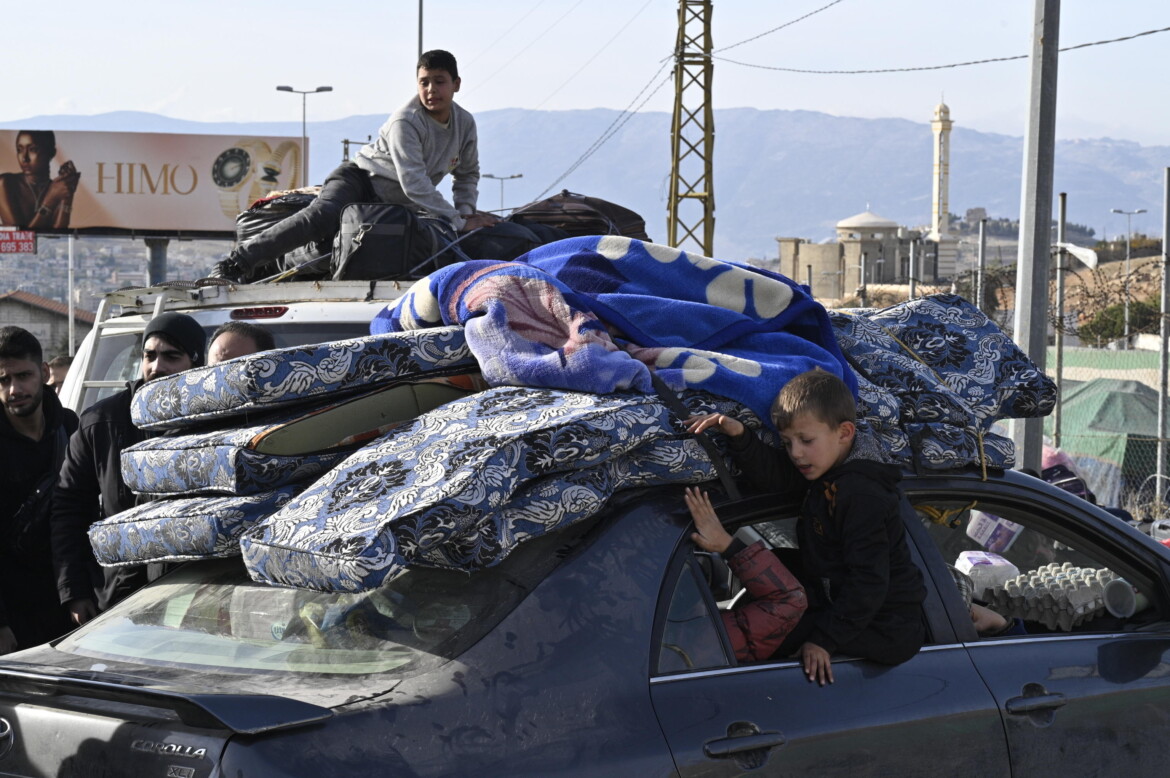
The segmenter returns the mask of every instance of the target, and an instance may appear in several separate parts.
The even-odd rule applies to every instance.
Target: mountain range
[[[821,241],[834,237],[834,223],[867,209],[911,227],[927,224],[931,211],[932,135],[928,121],[850,118],[809,111],[737,109],[715,110],[714,190],[716,209],[715,256],[739,260],[775,255],[778,235]],[[617,202],[642,214],[651,238],[665,243],[670,166],[670,115],[659,111],[629,115],[610,109],[548,111],[503,109],[477,112],[482,172],[504,177],[523,175],[504,182],[480,180],[480,208],[500,208],[513,208],[564,188]],[[1056,148],[1055,192],[1068,192],[1068,219],[1114,237],[1125,233],[1124,218],[1109,213],[1112,208],[1149,211],[1133,220],[1134,231],[1160,235],[1164,168],[1170,165],[1170,148],[1107,138],[1059,141]],[[959,114],[951,138],[950,211],[962,215],[967,208],[983,207],[991,217],[1019,218],[1023,138],[965,129]],[[0,123],[0,127],[69,130],[300,136],[300,122],[216,123],[183,120],[142,112],[115,112],[91,116],[50,115]],[[308,123],[311,157],[310,180],[321,181],[342,158],[343,139],[362,143],[385,122],[382,114]],[[562,181],[557,180],[606,134],[611,136]]]

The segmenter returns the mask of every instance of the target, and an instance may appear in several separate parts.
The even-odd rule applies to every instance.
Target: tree
[[[1078,335],[1083,342],[1090,343],[1099,347],[1124,337],[1125,329],[1125,306],[1123,302],[1108,306],[1079,328]],[[1158,305],[1150,300],[1132,300],[1129,307],[1130,334],[1154,329],[1158,326],[1160,315]]]

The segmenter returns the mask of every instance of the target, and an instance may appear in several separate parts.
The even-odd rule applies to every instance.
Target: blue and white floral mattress
[[[210,432],[150,438],[121,452],[122,477],[132,491],[144,496],[167,497],[206,494],[248,495],[268,491],[284,485],[310,482],[329,470],[360,445],[438,405],[468,394],[475,382],[462,375],[456,378],[435,378],[389,384],[340,402],[313,403],[313,397],[306,398],[306,407],[295,407],[262,424]]]
[[[247,496],[179,498],[146,503],[94,524],[89,528],[89,537],[98,562],[105,567],[159,561],[179,561],[236,556],[240,554],[239,539],[244,530],[270,515],[284,505],[304,487],[300,485],[284,487],[270,492]]]
[[[594,394],[522,387],[498,387],[455,401],[423,415],[352,455],[280,510],[244,534],[241,543],[246,566],[257,581],[311,589],[357,591],[373,588],[414,566],[472,570],[494,565],[519,543],[596,514],[615,490],[644,485],[703,482],[714,478],[714,468],[696,439],[682,432],[658,397],[639,393]],[[687,397],[691,412],[735,412],[756,428],[760,424],[743,406],[698,394]]]
[[[266,351],[160,378],[145,384],[132,398],[131,416],[135,426],[147,430],[190,429],[213,421],[219,424],[314,399],[335,399],[389,382],[478,371],[478,366],[467,345],[461,327],[448,327],[422,331],[374,335],[361,338]]]

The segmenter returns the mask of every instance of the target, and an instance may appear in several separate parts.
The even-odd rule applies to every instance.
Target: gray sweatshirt
[[[463,228],[464,218],[475,212],[479,174],[476,125],[471,114],[453,102],[450,119],[445,126],[431,118],[417,97],[392,114],[381,128],[376,141],[361,147],[353,161],[369,173],[375,191],[383,202],[417,207],[449,221],[456,230]],[[448,173],[453,174],[453,207],[435,187]]]

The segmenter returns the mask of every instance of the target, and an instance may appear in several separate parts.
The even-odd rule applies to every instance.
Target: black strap
[[[741,499],[741,495],[722,456],[711,438],[704,432],[698,434],[696,438],[707,454],[729,498],[734,501]],[[655,373],[651,372],[652,384],[657,394],[671,411],[678,417],[680,421],[684,421],[692,415],[674,391],[669,388]]]
[[[17,549],[28,552],[28,539],[46,528],[48,520],[47,512],[51,494],[57,482],[68,444],[68,437],[63,423],[59,423],[55,430],[52,459],[49,468],[38,480],[21,505],[13,515],[10,523],[13,535],[12,542]]]

